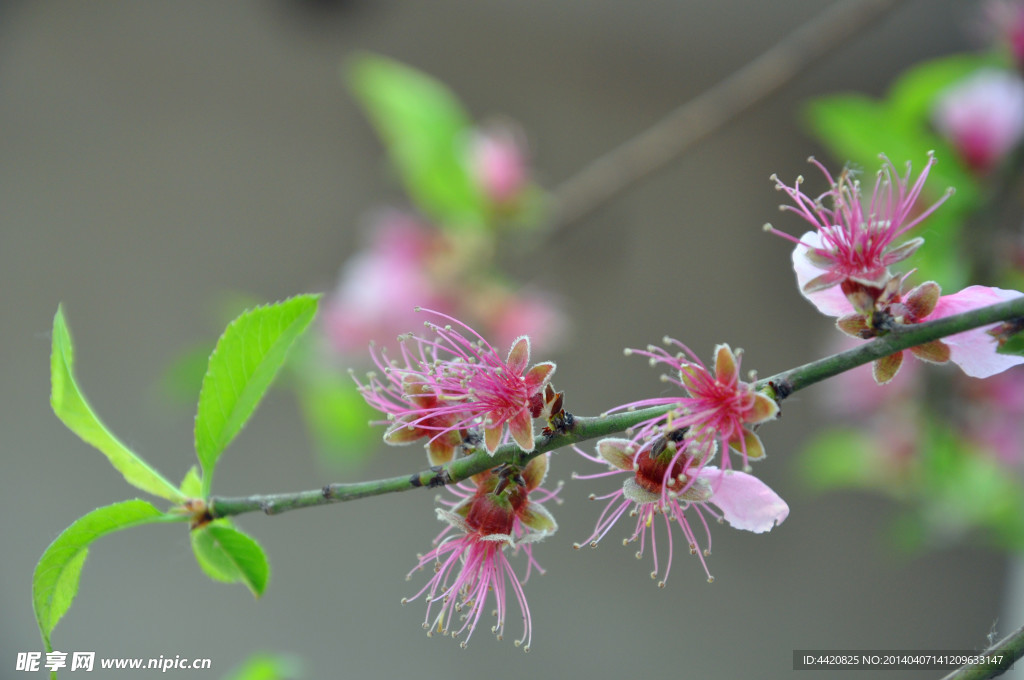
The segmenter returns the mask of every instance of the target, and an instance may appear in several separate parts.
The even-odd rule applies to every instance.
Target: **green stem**
[[[1003,663],[999,667],[994,668],[986,664],[965,665],[941,679],[944,680],[985,680],[1002,675],[1011,664],[1021,659],[1024,654],[1024,625],[1006,637],[979,654],[979,656],[1010,656],[1009,663]]]
[[[637,410],[630,410],[602,416],[572,418],[564,433],[542,435],[537,438],[534,451],[526,453],[513,443],[499,447],[492,457],[482,450],[444,465],[409,475],[356,483],[331,484],[319,489],[298,492],[240,497],[212,497],[207,504],[209,518],[225,517],[255,511],[274,514],[294,509],[328,504],[424,487],[432,488],[461,481],[473,475],[506,463],[523,465],[537,455],[588,440],[620,433],[645,421],[662,415],[676,406],[671,404]],[[930,341],[1006,320],[1024,317],[1024,296],[1015,299],[925,323],[905,327],[851,350],[809,363],[758,381],[754,388],[769,392],[779,402],[792,393],[871,361]]]

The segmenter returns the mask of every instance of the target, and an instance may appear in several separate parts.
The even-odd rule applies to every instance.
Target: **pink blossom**
[[[995,326],[987,326],[943,338],[939,343],[948,347],[948,360],[956,364],[969,376],[983,378],[999,373],[1024,362],[1024,357],[997,354],[995,341],[987,332]],[[985,286],[970,286],[954,294],[943,296],[936,295],[940,290],[937,284],[929,281],[929,286],[934,286],[935,300],[919,308],[918,314],[903,312],[898,321],[903,324],[922,323],[1021,297],[1021,292]],[[804,295],[823,313],[843,319],[862,314],[845,296],[840,296],[826,290]],[[925,286],[920,286],[908,293],[897,293],[891,298],[882,297],[879,301],[880,312],[901,306],[905,307],[904,299]],[[800,257],[798,252],[802,245],[794,251],[793,260],[798,280],[802,282],[813,273],[805,258]],[[918,354],[919,358],[930,359],[927,355]]]
[[[480,318],[491,333],[499,346],[510,345],[520,336],[529,336],[532,348],[550,348],[558,344],[565,334],[568,325],[563,312],[550,296],[534,291],[500,289],[496,288],[484,289],[470,300],[476,318]]]
[[[761,534],[786,520],[789,510],[787,504],[766,485],[755,477],[744,472],[719,469],[705,464],[707,453],[693,440],[686,440],[680,431],[639,447],[632,440],[611,438],[598,441],[598,457],[591,456],[576,448],[577,452],[589,461],[610,465],[609,472],[573,476],[580,480],[628,474],[620,489],[593,499],[607,501],[594,531],[585,542],[595,548],[618,521],[627,514],[636,521],[632,534],[624,543],[641,542],[636,557],[640,559],[649,544],[655,565],[651,575],[661,588],[666,585],[674,553],[673,525],[681,530],[691,553],[698,555],[709,582],[713,581],[705,559],[711,553],[711,538],[707,518],[727,522],[735,528]],[[659,551],[655,517],[661,517],[666,530],[667,546]],[[705,538],[703,547],[687,516],[690,509],[699,521]],[[697,455],[691,455],[690,446],[697,446]]]
[[[781,205],[782,210],[796,213],[815,228],[817,238],[809,241],[805,235],[800,240],[767,224],[765,230],[794,242],[816,270],[816,275],[801,285],[802,293],[814,293],[847,282],[882,288],[890,276],[889,267],[913,254],[924,241],[918,237],[894,246],[895,241],[926,218],[948,197],[948,193],[928,208],[919,212],[916,204],[935,158],[930,154],[927,164],[915,183],[910,185],[911,169],[908,163],[905,177],[900,177],[891,162],[883,156],[884,164],[876,177],[876,183],[866,210],[862,204],[860,183],[851,171],[845,168],[836,181],[824,166],[814,159],[809,160],[822,172],[829,184],[829,190],[816,197],[807,196],[800,188],[804,178],[799,177],[792,187],[786,186],[775,175],[776,188],[789,196],[794,205]]]
[[[449,324],[443,327],[427,322],[436,339],[428,339],[410,335],[400,338],[402,361],[390,362],[383,351],[370,353],[384,375],[370,374],[365,385],[358,386],[368,404],[388,415],[391,422],[384,441],[397,444],[407,443],[434,431],[427,447],[439,441],[464,441],[472,430],[482,430],[485,447],[492,454],[504,440],[506,427],[511,438],[527,453],[534,449],[533,418],[541,406],[541,395],[555,369],[554,362],[542,362],[528,369],[531,343],[526,335],[516,339],[504,361],[494,348],[472,329],[451,317],[429,310],[422,310],[462,327],[475,339],[469,340]]]
[[[325,302],[323,309],[324,330],[327,338],[337,351],[347,354],[362,352],[371,340],[389,341],[416,324],[413,314],[415,305],[422,304],[441,309],[448,307],[428,270],[434,236],[426,227],[412,217],[396,211],[382,212],[374,221],[368,248],[352,256],[344,265],[335,289]]]
[[[993,69],[983,69],[944,92],[937,101],[933,115],[938,131],[949,140],[968,166],[980,172],[986,172],[999,162],[1018,144],[1024,131],[1024,81],[1014,73]]]
[[[651,365],[666,364],[673,372],[661,376],[662,381],[673,384],[682,389],[688,396],[668,396],[635,401],[613,408],[608,412],[665,405],[675,405],[671,411],[638,424],[633,440],[636,444],[687,427],[689,437],[706,443],[717,440],[723,446],[723,464],[726,469],[732,468],[728,454],[729,446],[741,453],[745,468],[749,459],[762,459],[765,453],[760,437],[749,427],[775,418],[779,410],[775,401],[754,389],[753,384],[739,379],[742,351],[734,353],[726,343],[715,347],[715,373],[711,373],[695,353],[677,340],[666,337],[663,342],[678,351],[674,354],[656,346],[648,346],[647,350],[626,350],[626,354],[638,354],[649,358]]]
[[[425,596],[428,605],[424,626],[429,635],[436,632],[455,637],[466,634],[461,646],[466,646],[492,596],[497,621],[492,630],[500,641],[503,637],[507,614],[506,594],[511,591],[521,611],[524,629],[522,637],[515,642],[529,652],[532,635],[532,622],[523,587],[533,568],[543,571],[532,555],[532,544],[553,534],[558,529],[555,520],[541,503],[556,497],[559,490],[549,491],[540,489],[548,469],[549,453],[535,458],[523,469],[504,467],[474,476],[471,483],[462,483],[451,489],[459,500],[442,502],[451,509],[437,509],[438,518],[448,525],[434,541],[435,548],[422,557],[406,579],[433,562],[433,575],[419,592],[402,603]],[[512,567],[506,549],[510,549],[513,555],[524,552],[527,562],[526,573],[521,582]],[[436,604],[440,609],[431,621],[431,612]]]
[[[520,195],[526,186],[528,179],[528,172],[522,137],[513,127],[505,124],[491,124],[473,133],[470,141],[469,160],[472,176],[488,200],[496,204],[508,204],[514,202]]]

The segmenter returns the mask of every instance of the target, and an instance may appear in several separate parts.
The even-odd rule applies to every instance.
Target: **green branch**
[[[431,488],[458,482],[476,474],[505,463],[524,464],[537,455],[577,443],[622,432],[672,409],[673,404],[594,417],[574,417],[562,433],[542,435],[537,438],[534,451],[526,453],[513,443],[502,446],[492,456],[481,450],[447,464],[409,475],[357,483],[331,484],[319,489],[298,492],[238,497],[212,497],[206,507],[210,519],[257,511],[274,514],[294,509],[321,505],[425,487]],[[771,394],[779,402],[792,393],[861,365],[920,344],[1002,321],[1024,317],[1024,297],[932,321],[905,327],[851,350],[803,365],[758,381],[755,387]]]
[[[1003,674],[1010,665],[1024,657],[1024,625],[1002,640],[977,655],[988,657],[1001,657],[999,665],[982,663],[963,666],[946,676],[941,680],[987,680]]]

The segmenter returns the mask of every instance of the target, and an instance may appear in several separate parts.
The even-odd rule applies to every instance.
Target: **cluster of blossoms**
[[[772,490],[747,472],[730,470],[729,447],[741,454],[745,469],[749,460],[764,459],[764,446],[751,428],[778,415],[777,402],[739,378],[740,358],[725,344],[717,348],[713,374],[686,346],[670,340],[677,354],[654,348],[635,352],[672,368],[673,374],[662,377],[684,390],[685,396],[637,401],[612,411],[665,405],[660,414],[638,424],[632,439],[603,439],[598,444],[599,459],[580,452],[589,460],[612,466],[612,471],[582,478],[629,473],[620,490],[603,497],[610,501],[588,543],[594,546],[627,511],[638,520],[631,540],[641,540],[641,555],[649,541],[662,586],[669,573],[673,551],[672,524],[679,526],[691,551],[703,560],[711,549],[707,517],[758,533],[769,530],[788,516],[788,506]],[[428,321],[429,337],[402,335],[398,359],[389,360],[387,350],[370,349],[379,370],[357,385],[368,403],[387,416],[384,441],[395,445],[424,440],[431,465],[450,463],[459,452],[481,450],[493,455],[501,444],[513,442],[526,453],[534,451],[534,418],[543,418],[554,430],[567,422],[561,399],[549,382],[556,365],[546,361],[530,367],[529,338],[516,338],[505,360],[480,334],[453,318],[437,312],[427,312],[447,323],[443,326]],[[540,569],[532,553],[532,544],[555,533],[556,521],[541,503],[555,498],[558,492],[540,489],[548,468],[548,454],[535,456],[524,468],[504,464],[450,488],[458,500],[443,502],[436,515],[448,525],[435,540],[435,548],[421,557],[411,573],[433,564],[435,574],[413,598],[425,597],[428,604],[425,629],[453,636],[471,637],[492,594],[497,620],[491,630],[501,638],[507,619],[507,594],[512,593],[522,612],[524,631],[517,643],[529,647],[533,628],[523,586],[532,569]],[[657,555],[654,516],[661,515],[669,532],[667,557]],[[521,552],[526,556],[526,575],[521,583],[508,559]],[[686,514],[692,510],[708,540],[699,539]],[[723,469],[708,465],[722,446]]]
[[[548,361],[529,367],[530,341],[526,335],[515,340],[505,360],[475,331],[451,317],[433,311],[423,310],[450,323],[441,326],[427,321],[432,337],[424,338],[409,334],[400,338],[400,360],[389,361],[386,350],[370,349],[380,373],[370,373],[365,384],[356,382],[367,403],[387,415],[385,441],[396,446],[424,439],[430,464],[441,465],[452,461],[459,449],[468,452],[481,448],[492,456],[501,444],[513,441],[526,453],[534,451],[534,417],[548,417],[561,401],[549,382],[556,365]],[[497,621],[491,630],[501,639],[506,619],[506,596],[510,590],[522,612],[524,631],[517,644],[529,649],[533,626],[522,585],[534,568],[543,571],[533,557],[531,544],[555,533],[556,521],[541,503],[555,498],[558,492],[540,489],[548,469],[548,454],[536,456],[522,468],[505,464],[448,489],[458,498],[435,512],[448,525],[435,540],[435,548],[421,557],[415,571],[433,563],[435,574],[413,598],[425,597],[428,604],[425,628],[455,637],[465,633],[464,647],[481,618],[489,596],[493,594]],[[526,575],[520,582],[509,561],[509,554],[526,554]]]
[[[916,206],[935,158],[929,154],[928,163],[912,186],[910,165],[901,178],[886,157],[867,206],[862,204],[860,183],[850,170],[844,170],[836,180],[817,160],[810,159],[828,180],[829,190],[814,198],[801,191],[802,177],[789,187],[773,176],[777,188],[789,196],[793,205],[783,205],[782,210],[796,213],[816,229],[797,238],[766,225],[766,230],[796,243],[792,258],[801,292],[821,313],[838,318],[837,327],[849,335],[863,339],[885,335],[900,326],[921,323],[1021,296],[1019,292],[984,286],[971,286],[951,295],[942,296],[940,285],[931,281],[909,289],[906,276],[892,272],[889,267],[910,257],[925,241],[920,236],[897,243],[908,231],[921,223],[949,197],[951,190],[923,211]],[[916,357],[934,363],[954,362],[970,376],[988,377],[1024,361],[1021,357],[996,354],[993,338],[982,328],[928,343],[910,350]],[[875,361],[873,374],[880,384],[893,379],[902,364],[903,351]]]
[[[562,410],[562,396],[550,384],[554,362],[530,363],[530,339],[523,335],[514,340],[505,358],[475,330],[443,312],[423,310],[445,324],[427,322],[428,336],[400,335],[397,359],[390,359],[387,349],[370,346],[378,370],[357,386],[368,404],[386,415],[384,441],[395,446],[423,440],[431,465],[447,465],[460,453],[494,457],[500,446],[513,443],[526,455],[517,466],[495,459],[493,468],[449,488],[457,500],[443,502],[436,515],[447,525],[409,575],[432,564],[434,576],[412,597],[427,599],[426,630],[469,640],[493,597],[494,633],[502,638],[508,615],[507,595],[514,597],[523,617],[523,633],[516,643],[529,649],[533,629],[523,585],[534,569],[542,571],[533,556],[533,544],[555,533],[557,523],[542,503],[557,498],[558,491],[541,490],[551,454],[535,454],[534,419],[546,420],[545,432],[568,432],[577,422]],[[625,515],[635,522],[623,544],[639,542],[638,559],[649,550],[653,557],[652,578],[663,588],[669,575],[675,548],[674,531],[681,531],[690,553],[698,556],[709,582],[713,580],[706,558],[711,550],[710,520],[755,533],[765,533],[785,520],[790,510],[781,497],[751,473],[751,462],[765,459],[765,448],[755,429],[778,416],[784,387],[741,378],[742,352],[718,344],[710,369],[689,347],[674,339],[664,338],[665,346],[625,352],[646,357],[651,365],[666,368],[660,379],[679,389],[679,393],[634,401],[611,409],[604,417],[621,417],[636,410],[625,438],[604,438],[597,443],[595,456],[576,448],[582,458],[606,467],[602,472],[573,476],[578,479],[621,478],[619,489],[590,499],[607,502],[585,544],[596,547]],[[924,239],[897,241],[945,201],[944,197],[923,211],[915,207],[934,159],[913,183],[886,161],[867,206],[861,203],[860,184],[849,170],[834,179],[820,163],[813,161],[829,181],[829,190],[813,199],[802,192],[800,179],[791,187],[775,181],[794,203],[782,208],[796,213],[816,228],[798,238],[767,228],[797,244],[792,258],[802,293],[850,336],[863,339],[1022,295],[1013,291],[975,286],[945,297],[934,281],[908,287],[907,277],[889,269],[916,252]],[[916,357],[935,363],[956,362],[968,375],[991,376],[1024,359],[996,353],[994,335],[981,328],[910,349]],[[873,379],[880,384],[896,378],[903,352],[875,361]],[[520,582],[509,558],[524,553],[526,573]]]

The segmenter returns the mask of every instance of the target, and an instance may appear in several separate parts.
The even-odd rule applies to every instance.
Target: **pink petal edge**
[[[769,487],[755,476],[739,471],[724,471],[712,466],[704,468],[697,477],[708,480],[714,493],[709,501],[720,509],[725,520],[734,528],[759,533],[768,531],[785,520],[789,513],[789,508],[785,501]]]
[[[993,326],[988,326],[944,338],[943,341],[950,347],[951,353],[950,360],[958,365],[969,377],[986,378],[1002,372],[1016,365],[1024,363],[1024,357],[998,354],[995,341],[986,331]],[[1024,294],[1018,291],[974,285],[953,294],[940,297],[933,311],[925,320],[932,320],[1017,298]]]
[[[806,293],[803,289],[806,284],[822,274],[825,271],[813,265],[807,257],[808,246],[817,247],[821,246],[821,235],[815,231],[810,231],[803,234],[800,238],[802,244],[796,246],[792,253],[793,266],[801,294],[823,314],[833,317],[839,317],[854,312],[853,307],[841,290],[839,285],[811,293]]]

